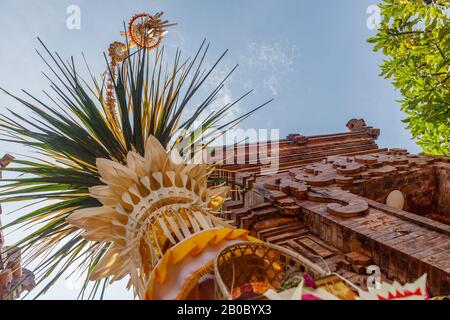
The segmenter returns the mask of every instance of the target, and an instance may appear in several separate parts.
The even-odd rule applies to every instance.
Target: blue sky
[[[164,43],[170,53],[180,46],[185,57],[193,54],[205,37],[211,43],[210,64],[225,49],[231,50],[211,80],[215,81],[237,63],[239,67],[221,96],[222,103],[237,98],[248,89],[255,89],[252,96],[239,105],[235,112],[243,112],[271,98],[276,98],[273,103],[242,124],[243,128],[279,129],[282,137],[290,133],[300,133],[306,135],[345,131],[345,123],[352,118],[364,118],[368,124],[382,129],[378,144],[384,147],[402,147],[416,153],[421,150],[413,141],[401,120],[404,116],[399,109],[399,96],[388,81],[378,76],[382,56],[373,52],[366,39],[376,33],[367,27],[367,8],[378,0],[270,0],[168,0],[164,1],[120,0],[42,0],[38,1],[20,0],[0,0],[0,86],[18,94],[21,88],[42,97],[41,89],[48,89],[49,84],[40,72],[47,69],[34,50],[39,47],[36,37],[40,37],[52,50],[56,50],[64,57],[74,56],[79,65],[83,66],[81,52],[84,52],[95,74],[100,74],[105,68],[103,53],[111,42],[120,40],[119,32],[123,29],[123,21],[127,21],[134,13],[164,11],[167,18],[178,23],[167,36]],[[62,281],[45,298],[71,299],[77,295],[76,284]],[[81,29],[68,30],[66,8],[71,5],[78,5],[81,10]],[[0,93],[0,113],[9,107],[24,113],[23,107]],[[119,283],[110,290],[107,298],[131,298],[124,288],[124,283]],[[0,152],[28,154],[29,151],[0,141]],[[14,209],[15,205],[3,205],[3,223],[12,218],[6,214]],[[6,236],[9,242],[14,242],[20,233]]]

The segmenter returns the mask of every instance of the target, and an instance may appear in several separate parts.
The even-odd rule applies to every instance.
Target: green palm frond
[[[212,141],[215,137],[206,133],[211,127],[222,132],[236,125],[268,102],[226,123],[220,123],[224,116],[235,104],[246,97],[246,93],[234,103],[230,103],[205,115],[223,88],[234,69],[198,104],[193,103],[201,88],[220,63],[226,52],[207,70],[203,67],[209,46],[203,42],[194,57],[181,62],[181,53],[178,49],[170,66],[165,68],[164,49],[150,52],[140,49],[131,54],[116,70],[117,76],[113,83],[116,102],[117,123],[106,107],[104,76],[99,84],[93,75],[91,85],[79,77],[73,59],[65,63],[57,53],[52,54],[41,41],[46,57],[39,53],[53,74],[49,79],[52,93],[44,92],[51,105],[25,92],[26,100],[1,89],[22,104],[33,116],[24,116],[9,109],[9,115],[0,115],[1,139],[31,148],[41,156],[40,160],[33,157],[15,161],[13,166],[3,170],[17,173],[19,177],[12,179],[5,179],[0,189],[0,203],[24,201],[52,202],[19,217],[3,228],[31,228],[28,234],[16,244],[22,251],[26,263],[35,265],[34,270],[38,284],[44,287],[35,295],[35,299],[43,294],[64,275],[73,276],[73,268],[85,274],[86,280],[80,294],[80,299],[87,295],[89,273],[107,250],[108,244],[87,241],[81,235],[81,231],[66,222],[66,218],[76,210],[101,205],[89,196],[88,189],[101,183],[96,167],[96,158],[105,158],[125,163],[129,151],[133,150],[143,155],[145,142],[150,135],[154,136],[167,148],[172,148],[185,140],[195,143],[189,133],[177,136],[177,132],[191,132],[197,120],[202,118],[200,130]],[[108,283],[108,279],[93,284],[88,298],[102,297]]]

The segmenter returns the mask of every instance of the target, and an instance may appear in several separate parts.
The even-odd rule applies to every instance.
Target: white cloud
[[[287,75],[295,71],[295,66],[296,59],[300,56],[297,46],[286,43],[285,44],[278,42],[270,43],[264,42],[253,42],[249,43],[245,54],[241,55],[240,60],[243,62],[242,65],[247,73],[257,75],[257,79],[260,79],[262,84],[263,89],[270,91],[272,95],[278,94],[284,84],[284,80]]]
[[[278,77],[273,75],[268,75],[263,81],[264,87],[270,90],[272,95],[277,95],[279,90],[281,86],[280,81]]]
[[[213,111],[221,108],[228,104],[232,103],[239,97],[233,94],[233,87],[241,87],[244,85],[235,77],[236,71],[224,82],[223,87],[218,94],[215,100],[209,107],[205,113],[206,115]],[[208,78],[205,84],[205,90],[208,94],[213,90],[222,82],[232,69],[233,67],[226,63],[227,62],[223,62],[218,65],[211,75]],[[231,107],[226,115],[221,120],[222,124],[228,122],[236,118],[241,112],[240,104],[238,103]]]
[[[258,42],[252,42],[248,44],[249,56],[246,58],[247,62],[250,66],[262,67],[267,69],[278,70],[283,69],[288,71],[292,70],[292,66],[299,54],[296,45],[290,45],[282,44],[278,42],[271,44],[264,42],[256,43]]]

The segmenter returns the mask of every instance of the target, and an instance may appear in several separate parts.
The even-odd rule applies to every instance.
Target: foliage
[[[381,67],[382,71],[381,75],[393,80],[393,85],[402,93],[401,108],[407,115],[404,122],[408,124],[408,128],[426,153],[450,155],[450,29],[449,20],[450,0],[384,0],[380,6],[382,18],[377,35],[367,41],[376,45],[373,50],[377,51],[381,50],[387,57]]]
[[[215,100],[234,69],[204,98],[198,99],[199,90],[223,58],[226,52],[208,69],[202,68],[210,45],[203,43],[194,57],[181,62],[181,52],[177,50],[172,65],[164,60],[164,49],[150,52],[143,49],[128,54],[128,58],[118,66],[114,87],[118,122],[114,123],[106,105],[104,78],[101,84],[92,76],[92,86],[82,80],[76,70],[74,61],[64,62],[57,53],[53,54],[42,44],[49,59],[39,53],[53,74],[53,78],[47,77],[51,82],[52,93],[45,93],[52,106],[28,94],[28,100],[7,93],[19,101],[34,116],[24,116],[12,110],[0,117],[0,129],[4,140],[32,148],[37,156],[15,161],[14,165],[4,170],[20,174],[18,178],[4,180],[0,190],[0,202],[34,201],[41,205],[38,209],[23,215],[4,228],[32,227],[32,231],[18,243],[28,264],[33,262],[37,264],[34,270],[38,284],[43,284],[43,289],[35,295],[36,299],[64,275],[72,276],[74,268],[87,277],[79,297],[85,297],[88,287],[92,289],[88,297],[93,298],[98,292],[102,298],[109,279],[88,286],[89,273],[104,254],[109,245],[87,241],[81,235],[82,231],[68,224],[66,218],[76,210],[101,205],[87,194],[89,187],[102,184],[96,165],[96,158],[106,158],[125,164],[129,150],[138,151],[143,157],[145,140],[151,135],[155,136],[165,148],[172,148],[190,137],[188,132],[193,129],[195,121],[202,121],[200,129],[204,132],[213,127],[221,133],[243,120],[266,103],[227,123],[220,123],[224,115],[248,93],[237,100],[211,112],[208,108]],[[173,137],[182,128],[184,133],[174,141]],[[195,106],[193,98],[202,101]],[[43,205],[48,199],[53,203]]]

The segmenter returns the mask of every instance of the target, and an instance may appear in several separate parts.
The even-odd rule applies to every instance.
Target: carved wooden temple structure
[[[29,270],[22,268],[21,253],[17,248],[10,246],[6,246],[3,231],[0,229],[0,300],[11,300],[18,299],[23,292],[31,290],[34,286],[34,275]],[[3,168],[7,166],[13,159],[13,157],[9,155],[5,155],[0,161],[0,167]],[[0,171],[0,181],[2,176],[2,171]],[[0,205],[0,219],[2,211]],[[0,226],[1,228],[1,218],[0,220]]]
[[[428,276],[428,286],[431,296],[450,295],[450,157],[444,157],[410,154],[404,149],[381,149],[375,144],[381,130],[366,125],[365,121],[353,119],[347,125],[349,132],[306,137],[298,134],[291,134],[285,139],[277,142],[279,149],[279,171],[271,175],[261,175],[262,163],[221,165],[226,170],[228,180],[244,188],[231,200],[225,203],[224,215],[238,227],[250,230],[252,235],[270,243],[286,247],[312,260],[331,272],[339,274],[361,288],[366,289],[372,266],[378,266],[380,280],[388,282],[396,280],[402,283],[414,281],[426,272]],[[4,245],[4,239],[0,230],[0,299],[17,299],[23,291],[31,289],[34,285],[34,278],[31,272],[22,268],[20,251]],[[243,149],[246,159],[255,158],[252,152],[258,152],[258,144],[232,147]],[[7,166],[13,157],[5,156],[0,162],[1,167]]]
[[[363,120],[353,119],[347,125],[349,132],[316,136],[289,135],[287,139],[279,141],[279,170],[276,174],[265,176],[260,174],[263,164],[222,165],[228,172],[228,179],[244,187],[244,191],[226,203],[225,215],[239,227],[250,230],[252,234],[265,241],[286,247],[307,257],[333,272],[337,273],[364,289],[367,285],[369,266],[378,266],[380,279],[387,282],[395,280],[402,283],[413,281],[425,273],[428,274],[428,286],[431,296],[450,295],[450,158],[421,155],[413,155],[402,149],[382,149],[375,144],[381,130],[367,126]],[[248,160],[257,149],[255,145],[239,146],[244,149]]]

